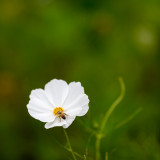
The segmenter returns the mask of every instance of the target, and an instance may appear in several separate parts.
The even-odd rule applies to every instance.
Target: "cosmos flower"
[[[62,126],[64,128],[68,128],[72,123],[75,120],[76,116],[81,116],[85,115],[88,111],[89,107],[88,105],[89,101],[88,97],[84,92],[84,88],[82,87],[80,82],[72,82],[69,84],[62,80],[52,79],[54,80],[52,80],[46,84],[44,90],[42,89],[38,89],[32,90],[30,96],[30,100],[27,106],[29,114],[36,119],[37,119],[43,122],[46,122],[45,127],[46,129],[58,126]]]

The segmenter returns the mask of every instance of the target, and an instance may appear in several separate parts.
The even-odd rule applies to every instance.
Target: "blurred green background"
[[[103,160],[106,151],[108,152],[109,160],[160,160],[160,107],[159,103],[160,91],[160,0],[125,0],[121,1],[115,0],[81,0],[77,1],[71,0],[1,0],[0,3],[0,160],[61,160],[71,158],[71,154],[64,150],[63,146],[58,145],[56,140],[65,145],[65,139],[62,128],[55,128],[46,130],[43,123],[32,118],[28,113],[26,106],[29,100],[29,95],[32,89],[39,88],[43,88],[46,83],[52,79],[56,78],[65,80],[69,83],[73,81],[80,81],[85,88],[85,92],[89,95],[90,103],[90,109],[87,115],[76,120],[67,130],[69,134],[73,148],[83,156],[90,133],[84,125],[97,130],[106,112],[111,104],[120,95],[120,87],[118,81],[119,76],[123,77],[126,87],[126,94],[123,100],[111,116],[105,130],[106,136],[102,141],[101,151]],[[142,106],[142,111],[133,118],[130,122],[115,130],[115,126],[131,115]],[[89,145],[89,155],[90,159],[94,159],[95,141],[93,136]]]

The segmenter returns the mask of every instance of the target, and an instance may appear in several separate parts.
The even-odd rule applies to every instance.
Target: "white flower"
[[[88,105],[89,101],[88,97],[84,92],[84,88],[82,87],[80,82],[73,82],[68,85],[65,81],[61,80],[54,79],[52,80],[46,84],[44,90],[42,89],[36,89],[32,91],[31,92],[30,96],[30,100],[27,106],[29,114],[36,119],[37,119],[43,122],[48,122],[44,125],[46,129],[58,126],[63,126],[63,128],[68,128],[77,116],[81,116],[85,115],[88,111],[89,107]]]

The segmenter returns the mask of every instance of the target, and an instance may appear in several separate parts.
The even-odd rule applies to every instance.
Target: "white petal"
[[[70,116],[66,118],[67,125],[66,123],[65,125],[64,123],[63,128],[68,128],[72,123],[75,119],[76,117],[75,116],[73,117]]]
[[[77,113],[77,116],[83,116],[88,112],[89,108],[88,104],[87,106],[86,104],[85,106],[83,106],[81,111],[78,115]]]
[[[82,108],[83,106],[89,103],[89,100],[87,95],[86,94],[83,94],[79,95],[79,97],[75,97],[77,98],[72,102],[66,106],[63,106],[63,107],[67,112],[68,110],[69,109]]]
[[[84,94],[84,88],[82,87],[80,82],[71,82],[69,85],[69,90],[68,95],[63,105],[63,106],[67,106],[71,103],[78,97],[83,94]]]
[[[82,108],[83,107],[76,107],[74,108],[70,108],[64,111],[64,113],[65,113],[70,116],[77,116],[80,112],[81,114]]]
[[[55,117],[54,114],[48,113],[40,113],[34,112],[30,110],[28,110],[29,114],[36,119],[39,120],[43,122],[50,122],[54,121]]]
[[[55,107],[61,107],[68,94],[68,85],[65,81],[61,80],[53,79],[55,80],[52,80],[45,85],[45,92],[49,100],[53,103]]]
[[[62,126],[66,124],[67,124],[67,122],[61,118],[61,120],[57,117],[53,122],[49,122],[45,124],[45,128],[48,129],[53,127]]]
[[[55,118],[55,116],[53,114],[53,108],[49,101],[48,100],[46,96],[44,91],[41,89],[36,89],[31,92],[29,104],[27,106],[29,114],[36,119],[37,119],[43,122],[49,122],[54,120]]]
[[[52,112],[53,108],[51,108],[51,107],[39,102],[36,103],[36,100],[30,100],[28,105],[27,106],[28,110],[32,110],[39,113]]]
[[[40,109],[43,111],[49,110],[53,109],[53,106],[49,101],[44,91],[45,90],[40,89],[36,89],[31,91],[29,104],[34,105],[36,109],[37,107],[38,111]]]

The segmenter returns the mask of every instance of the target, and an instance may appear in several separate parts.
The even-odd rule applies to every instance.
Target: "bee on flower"
[[[89,101],[88,97],[84,92],[84,88],[82,87],[80,82],[72,82],[68,85],[64,80],[60,80],[54,79],[52,80],[46,84],[44,90],[42,89],[36,89],[31,91],[30,98],[29,102],[27,106],[29,114],[36,119],[37,119],[43,122],[46,122],[45,127],[47,129],[58,126],[62,126],[64,128],[68,128],[72,123],[75,120],[76,116],[82,116],[86,114],[88,112],[89,106],[88,107]]]

